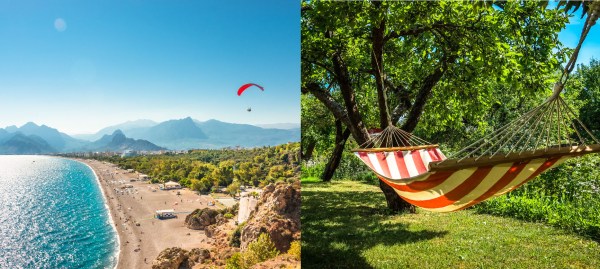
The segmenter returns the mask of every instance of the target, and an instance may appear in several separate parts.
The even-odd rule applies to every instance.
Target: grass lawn
[[[302,179],[302,268],[600,268],[600,243],[556,228],[542,224],[476,213],[472,209],[451,213],[432,213],[418,209],[416,214],[391,214],[387,209],[384,195],[377,186],[351,181],[337,181],[326,183]]]

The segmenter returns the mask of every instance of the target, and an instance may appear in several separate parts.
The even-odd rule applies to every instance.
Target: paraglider
[[[241,97],[242,92],[243,92],[248,88],[252,86],[255,86],[259,88],[263,91],[264,91],[264,88],[261,86],[257,84],[252,83],[248,83],[246,84],[245,84],[239,88],[237,93],[239,97],[240,95]]]
[[[245,84],[239,88],[237,93],[239,97],[248,87],[255,86],[259,88],[263,91],[264,91],[264,88],[261,86],[257,84],[252,83],[249,83]],[[251,108],[250,107],[246,110],[249,112],[251,112]]]

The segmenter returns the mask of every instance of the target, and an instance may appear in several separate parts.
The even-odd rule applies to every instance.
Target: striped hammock
[[[493,166],[473,167],[462,169],[439,171],[430,171],[430,163],[446,159],[438,149],[421,149],[421,150],[379,153],[354,152],[358,157],[381,179],[395,190],[398,195],[408,202],[429,211],[440,212],[449,212],[464,209],[487,199],[493,198],[509,192],[513,190],[547,170],[560,164],[573,156],[562,156],[550,158],[540,158],[522,162],[505,163]]]
[[[408,202],[429,211],[440,212],[450,212],[464,209],[483,201],[509,192],[531,180],[543,172],[556,166],[571,158],[591,153],[600,152],[600,145],[586,145],[574,123],[575,119],[566,114],[566,105],[560,97],[545,103],[494,133],[487,136],[460,151],[456,155],[480,145],[461,158],[449,159],[434,145],[392,126],[387,128],[366,143],[367,147],[352,150],[379,178],[393,188],[398,195]],[[527,144],[535,134],[545,136],[546,149],[539,149],[540,136],[534,146]],[[551,129],[554,122],[554,128],[565,130],[561,133],[552,141],[549,128],[547,134],[545,127],[549,123]],[[582,145],[578,145],[571,140],[569,133],[578,135]],[[503,137],[486,148],[486,144],[498,137]],[[573,129],[567,129],[564,119],[573,125]],[[551,115],[547,112],[556,110],[564,114]],[[511,141],[519,132],[524,130],[525,134],[517,136],[518,140]],[[498,145],[493,155],[484,155]],[[478,157],[469,157],[476,152],[484,152]],[[595,137],[579,122],[592,138],[598,143]],[[502,150],[506,144],[513,146],[509,150]],[[544,126],[538,131],[537,127],[543,122]],[[390,147],[398,144],[402,147]],[[528,136],[527,142],[521,143]],[[561,144],[568,140],[569,144]],[[516,149],[521,149],[517,154]]]

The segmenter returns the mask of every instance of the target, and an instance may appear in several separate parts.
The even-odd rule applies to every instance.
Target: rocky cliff
[[[195,230],[205,229],[207,227],[213,224],[216,224],[218,220],[222,220],[223,218],[221,214],[215,210],[208,208],[201,209],[197,209],[187,216],[184,223],[187,228]]]
[[[249,217],[251,212],[255,209],[258,202],[258,199],[257,199],[253,197],[243,197],[240,199],[239,206],[239,213],[237,217],[238,222],[241,223],[246,221]]]
[[[251,217],[242,229],[241,238],[241,247],[242,251],[246,249],[249,243],[257,239],[263,233],[268,233],[275,244],[275,247],[282,253],[286,253],[289,248],[292,241],[301,239],[301,211],[300,207],[301,201],[301,196],[300,181],[290,185],[280,182],[277,184],[270,184],[264,188],[261,194],[260,200],[254,210],[250,213]]]
[[[299,181],[291,185],[283,182],[266,186],[262,191],[261,197],[249,213],[250,217],[247,222],[236,227],[232,220],[224,219],[223,215],[228,213],[233,214],[239,211],[237,207],[217,211],[209,208],[197,209],[186,217],[185,224],[188,228],[196,230],[203,229],[212,247],[210,251],[198,249],[188,251],[178,248],[172,248],[164,250],[153,263],[152,268],[157,269],[180,268],[222,268],[234,254],[244,250],[263,233],[268,233],[276,248],[282,254],[286,253],[289,249],[292,241],[301,239],[300,201],[301,193]],[[279,256],[256,264],[251,268],[300,268],[300,261],[289,255],[281,255]]]

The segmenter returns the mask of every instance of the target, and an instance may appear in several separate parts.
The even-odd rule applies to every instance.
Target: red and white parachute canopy
[[[245,84],[239,88],[237,93],[239,97],[247,88],[248,88],[252,86],[255,86],[259,88],[263,91],[264,91],[264,88],[261,86],[257,84],[252,83],[249,83]]]

